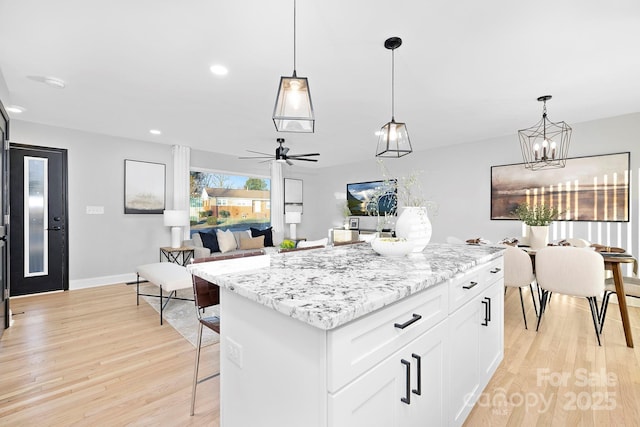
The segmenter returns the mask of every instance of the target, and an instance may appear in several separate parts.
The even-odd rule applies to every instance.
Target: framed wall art
[[[630,152],[624,152],[597,156],[569,158],[564,168],[548,169],[533,171],[526,169],[523,164],[504,165],[491,167],[491,220],[517,219],[513,212],[518,204],[525,203],[533,205],[543,204],[558,208],[561,213],[560,220],[573,221],[629,222],[630,184]]]
[[[124,195],[124,214],[162,214],[165,208],[165,164],[131,160],[126,159],[124,179],[125,184]]]
[[[349,223],[349,229],[353,230],[357,230],[359,227],[359,218],[350,218]]]

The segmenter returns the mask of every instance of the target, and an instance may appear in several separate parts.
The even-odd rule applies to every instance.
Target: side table
[[[180,265],[185,266],[194,258],[194,249],[189,247],[180,247],[176,248],[168,247],[160,247],[160,262],[165,261],[175,263]]]

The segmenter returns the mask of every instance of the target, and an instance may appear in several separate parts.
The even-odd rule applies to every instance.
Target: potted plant
[[[548,227],[551,223],[559,218],[561,212],[555,207],[551,207],[544,204],[531,205],[526,203],[522,203],[517,206],[513,213],[528,227],[529,246],[533,249],[537,249],[548,245]]]

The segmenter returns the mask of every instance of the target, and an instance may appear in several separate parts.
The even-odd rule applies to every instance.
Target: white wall
[[[413,170],[422,171],[421,180],[426,199],[438,203],[438,213],[431,217],[433,228],[432,242],[443,242],[450,235],[462,238],[482,237],[495,242],[505,237],[512,237],[522,235],[520,221],[490,221],[490,166],[522,162],[520,147],[516,132],[507,136],[424,151],[418,151],[399,159],[386,159],[385,163],[392,175],[403,176],[405,172]],[[640,167],[640,145],[638,138],[640,131],[640,113],[576,124],[571,124],[573,132],[569,156],[576,157],[630,151],[632,176],[631,222],[611,225],[600,224],[601,231],[600,238],[605,240],[608,227],[613,236],[610,244],[623,246],[638,256],[638,171]],[[346,183],[381,179],[382,175],[373,155],[364,161],[336,167],[320,169],[315,177],[307,180],[304,185],[313,188],[313,199],[305,198],[305,212],[312,208],[315,212],[312,228],[322,230],[341,225],[342,220],[337,208],[326,210],[327,200],[334,200],[334,192],[344,193]],[[573,223],[573,235],[587,237],[589,223]],[[592,224],[592,241],[597,241],[597,224]],[[632,245],[628,244],[625,236],[629,228],[633,239]],[[371,218],[364,218],[366,229],[374,223]],[[420,147],[420,140],[411,140],[415,150]],[[617,240],[618,228],[623,237],[621,242]]]

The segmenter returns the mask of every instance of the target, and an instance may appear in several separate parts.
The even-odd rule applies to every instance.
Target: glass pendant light
[[[536,98],[539,102],[543,102],[543,110],[542,119],[532,127],[518,131],[524,163],[526,168],[532,170],[537,170],[549,168],[561,168],[565,167],[572,130],[565,122],[551,122],[547,117],[546,102],[552,98],[551,94]]]
[[[395,49],[401,46],[402,42],[401,38],[397,37],[391,37],[385,41],[384,46],[392,51],[392,116],[391,121],[384,125],[379,132],[379,138],[376,153],[376,157],[401,157],[412,152],[412,149],[406,125],[405,123],[399,123],[395,121],[394,112],[394,84],[395,72],[394,53]]]
[[[294,0],[294,24],[293,75],[289,77],[282,76],[280,80],[279,88],[273,114],[273,121],[278,132],[289,132],[314,133],[315,118],[309,88],[307,77],[298,77],[296,71],[296,1]]]

